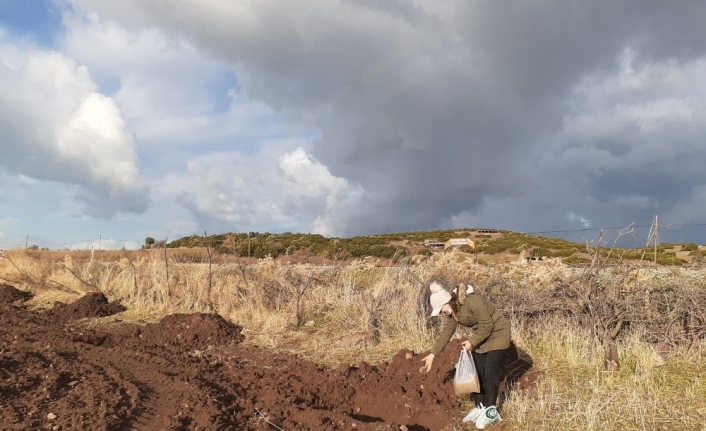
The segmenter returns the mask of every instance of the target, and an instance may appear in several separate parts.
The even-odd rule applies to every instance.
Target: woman
[[[486,425],[501,421],[496,405],[498,395],[502,360],[511,344],[511,334],[509,322],[496,307],[481,296],[474,293],[468,294],[462,304],[455,293],[449,293],[439,284],[435,282],[430,285],[431,294],[430,301],[432,308],[431,316],[444,315],[447,319],[443,330],[432,348],[431,353],[422,359],[425,364],[425,372],[429,371],[436,355],[440,354],[453,335],[458,325],[472,328],[474,334],[462,343],[462,348],[471,351],[478,373],[482,393],[472,394],[475,406],[463,420],[465,422],[473,421],[478,429],[484,429]]]

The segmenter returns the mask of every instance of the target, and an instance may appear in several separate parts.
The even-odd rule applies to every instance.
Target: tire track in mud
[[[174,389],[173,380],[164,375],[160,369],[152,366],[146,366],[144,361],[137,360],[129,355],[123,356],[117,361],[114,356],[97,355],[96,359],[100,362],[104,362],[121,375],[123,380],[130,382],[135,388],[134,392],[127,391],[127,395],[131,398],[129,403],[135,407],[135,417],[125,426],[124,431],[132,430],[139,431],[148,431],[160,429],[164,429],[164,420],[172,410],[169,398]],[[131,370],[141,370],[139,379]]]

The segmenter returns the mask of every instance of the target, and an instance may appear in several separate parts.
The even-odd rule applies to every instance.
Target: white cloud
[[[124,117],[139,140],[142,154],[159,157],[162,152],[182,148],[198,151],[198,146],[211,148],[239,146],[239,142],[246,142],[284,131],[270,108],[261,102],[251,101],[239,87],[232,65],[213,58],[198,49],[185,38],[172,35],[153,27],[132,31],[112,21],[102,20],[96,15],[83,16],[66,12],[65,17],[67,31],[61,43],[64,50],[88,65],[102,85],[109,88]]]
[[[112,83],[114,98],[130,128],[139,139],[140,152],[150,164],[148,172],[152,186],[153,211],[147,217],[154,220],[158,212],[170,219],[167,231],[176,233],[231,230],[289,230],[308,231],[312,229],[334,231],[331,214],[318,214],[316,210],[331,211],[347,199],[348,181],[333,176],[301,147],[311,148],[310,141],[297,136],[316,134],[309,129],[287,123],[268,105],[251,99],[239,83],[232,66],[199,50],[185,38],[149,26],[132,31],[122,24],[92,15],[84,16],[68,12],[65,17],[68,30],[61,42],[66,51],[87,64],[100,81]],[[174,202],[179,202],[184,208],[175,207]]]
[[[144,211],[148,201],[148,190],[141,175],[132,137],[125,129],[125,124],[114,102],[98,92],[87,68],[61,53],[26,47],[22,57],[13,49],[0,49],[0,138],[3,156],[0,160],[0,168],[11,174],[22,175],[42,181],[52,181],[81,186],[76,198],[87,214],[109,217],[121,211]],[[6,48],[12,44],[6,40],[2,47]]]
[[[308,197],[316,197],[332,195],[337,195],[348,187],[348,183],[345,179],[334,177],[329,173],[327,168],[308,155],[303,148],[299,147],[293,151],[282,155],[279,159],[278,164],[284,175],[284,192],[288,195]]]
[[[188,171],[161,184],[165,187],[157,189],[158,193],[178,196],[183,205],[190,210],[200,226],[212,226],[218,231],[272,230],[271,226],[276,226],[278,231],[309,231],[332,235],[340,233],[341,227],[336,224],[334,215],[356,201],[362,193],[361,187],[349,184],[346,180],[332,176],[326,169],[309,155],[301,145],[308,145],[300,140],[269,141],[262,152],[251,154],[235,152],[214,154],[196,157],[188,160]]]
[[[570,211],[566,213],[566,218],[570,221],[577,221],[581,223],[581,224],[584,228],[588,228],[592,227],[590,220],[580,215]]]
[[[70,162],[75,162],[78,166],[87,165],[90,176],[98,182],[110,184],[112,189],[119,192],[140,189],[140,173],[132,145],[132,137],[124,130],[125,123],[120,117],[120,112],[113,100],[93,91],[84,98],[69,121],[59,127],[56,133],[57,156]],[[95,145],[100,142],[104,145]]]

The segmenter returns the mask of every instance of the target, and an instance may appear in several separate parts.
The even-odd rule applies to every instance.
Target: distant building
[[[455,247],[468,246],[472,248],[475,248],[475,243],[472,239],[468,238],[451,238],[444,244],[444,248],[450,248]]]
[[[424,242],[424,247],[431,248],[445,248],[445,243],[436,241],[432,241],[428,240]]]
[[[500,231],[496,229],[474,229],[473,232],[477,234],[489,234],[491,235],[500,233]]]

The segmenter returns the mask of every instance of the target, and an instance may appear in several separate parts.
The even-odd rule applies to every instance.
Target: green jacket
[[[511,342],[510,324],[497,308],[478,294],[469,294],[458,311],[457,321],[453,316],[449,316],[443,330],[432,347],[431,353],[439,355],[451,338],[459,324],[473,329],[473,335],[467,339],[474,346],[474,350],[480,353],[508,348]]]

